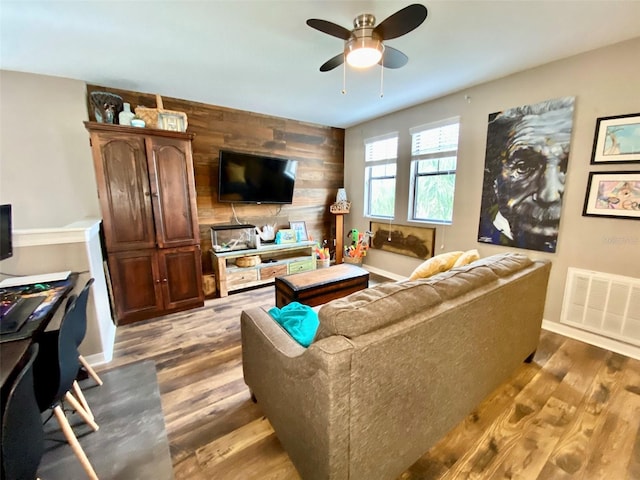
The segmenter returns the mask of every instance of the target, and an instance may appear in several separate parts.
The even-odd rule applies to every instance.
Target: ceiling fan
[[[320,68],[321,73],[332,70],[345,62],[352,66],[359,68],[367,68],[377,63],[387,68],[397,69],[405,65],[408,61],[408,57],[397,49],[384,45],[384,41],[399,37],[410,32],[422,24],[427,16],[427,8],[420,4],[412,4],[394,13],[375,27],[375,17],[371,14],[362,14],[354,19],[354,28],[350,30],[329,21],[320,19],[307,19],[306,24],[313,28],[327,34],[341,39],[345,41],[344,51],[325,62]]]

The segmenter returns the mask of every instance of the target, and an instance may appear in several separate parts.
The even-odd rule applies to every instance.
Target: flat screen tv
[[[0,261],[13,256],[12,241],[12,210],[10,204],[0,205]]]
[[[218,198],[219,202],[270,204],[292,204],[297,165],[297,161],[285,159],[221,150],[219,156],[219,173]]]

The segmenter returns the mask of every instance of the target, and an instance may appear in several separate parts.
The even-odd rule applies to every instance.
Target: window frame
[[[455,196],[455,185],[458,167],[458,161],[460,130],[460,117],[454,117],[413,127],[409,131],[411,138],[410,175],[409,182],[408,215],[408,221],[420,223],[425,223],[445,225],[451,225],[453,222],[453,211]],[[418,197],[419,179],[440,176],[453,176],[453,189],[451,193],[451,219],[421,218],[417,218],[416,213],[416,201]],[[458,130],[455,148],[438,150],[426,153],[414,153],[414,140],[416,135],[431,130],[441,129],[452,125],[457,125]],[[419,173],[418,170],[420,160],[444,160],[455,157],[455,169],[438,169],[432,172]]]
[[[364,139],[364,216],[368,218],[381,219],[391,219],[395,218],[396,198],[396,191],[398,172],[398,159],[399,137],[399,132],[388,132],[390,133]],[[371,190],[373,181],[386,180],[392,180],[394,184],[393,205],[393,209],[391,215],[387,215],[373,214],[371,211],[372,207],[371,202],[372,195]],[[369,159],[369,145],[379,142],[387,141],[395,138],[395,156],[391,157],[389,156],[379,159]],[[396,168],[393,175],[388,174],[373,177],[371,173],[375,167],[387,165],[392,165]]]

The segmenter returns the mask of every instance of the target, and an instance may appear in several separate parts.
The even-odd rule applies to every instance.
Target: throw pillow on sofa
[[[292,338],[298,342],[302,346],[307,347],[312,343],[319,325],[318,314],[310,307],[297,302],[293,302],[281,308],[275,307],[271,308],[268,312],[270,316],[290,334]]]
[[[453,268],[469,264],[470,263],[479,259],[480,257],[479,253],[477,249],[473,249],[465,252],[456,260],[452,268]]]
[[[433,257],[425,261],[414,270],[408,280],[416,280],[422,278],[427,278],[437,273],[443,272],[451,269],[458,258],[463,255],[464,252],[460,251],[454,251],[452,252],[444,253]]]

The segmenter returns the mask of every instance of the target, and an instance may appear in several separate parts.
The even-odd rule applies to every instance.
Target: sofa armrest
[[[313,343],[307,348],[302,346],[262,308],[254,308],[242,312],[241,319],[241,330],[243,350],[243,365],[245,372],[245,381],[251,388],[251,384],[247,380],[247,370],[251,368],[253,357],[259,350],[259,356],[256,360],[257,365],[270,361],[277,365],[280,372],[300,378],[316,374],[320,369],[326,372],[329,367],[326,356],[333,358],[342,352],[351,351],[352,343],[346,338],[339,336],[329,337]],[[255,342],[255,347],[250,346]]]
[[[255,330],[265,337],[265,338],[273,347],[276,351],[280,352],[283,356],[292,358],[303,354],[307,350],[297,342],[262,308],[255,308],[242,312],[241,321],[241,328],[244,333],[247,329]]]
[[[265,310],[256,308],[243,311],[241,317],[243,372],[245,382],[252,391],[290,457],[304,478],[337,478],[334,472],[346,472],[348,460],[348,416],[350,400],[350,384],[352,344],[348,339],[338,336],[329,337],[313,343],[307,348],[300,346]]]

